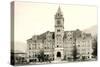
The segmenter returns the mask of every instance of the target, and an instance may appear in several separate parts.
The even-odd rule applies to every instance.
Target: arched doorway
[[[61,57],[61,52],[57,52],[57,57]]]

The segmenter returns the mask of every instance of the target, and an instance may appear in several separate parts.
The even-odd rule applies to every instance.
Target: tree
[[[48,56],[44,56],[44,61],[49,61],[49,56],[47,55]]]
[[[42,61],[43,63],[44,59],[44,52],[45,51],[41,50],[39,55],[38,56],[39,61]]]
[[[77,50],[76,46],[73,46],[73,61],[76,61],[77,57]]]
[[[82,61],[85,61],[86,57],[85,59],[85,56],[82,56]]]
[[[97,55],[97,38],[95,38],[93,42],[93,52],[92,54],[96,59]]]

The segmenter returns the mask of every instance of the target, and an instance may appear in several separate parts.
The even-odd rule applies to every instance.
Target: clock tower
[[[64,42],[63,44],[64,31],[64,18],[62,13],[60,7],[59,7],[56,14],[55,15],[55,42],[54,55],[54,59],[58,61],[63,59],[64,57],[64,55],[63,52],[64,54],[63,50],[63,46]]]

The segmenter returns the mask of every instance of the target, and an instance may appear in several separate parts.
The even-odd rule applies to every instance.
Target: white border
[[[13,67],[9,64],[10,62],[10,2],[13,0],[0,0],[0,67]],[[99,21],[100,15],[100,7],[99,9],[100,5],[100,0],[16,0],[19,1],[27,1],[38,2],[42,2],[55,3],[59,3],[70,4],[74,4],[89,5],[96,5],[98,8],[98,34],[99,34],[99,22],[100,20]],[[65,66],[70,67],[68,66],[75,67],[73,66],[82,67],[86,67],[84,66],[90,67],[88,66],[95,67],[99,67],[100,64],[98,63],[100,63],[99,58],[99,57],[98,57],[98,61],[97,62],[91,61],[93,62],[84,62],[70,63],[58,64],[54,64],[40,65],[34,65],[37,66],[45,67],[50,66],[48,67],[55,66],[53,67],[57,66],[60,67],[63,66],[61,67]],[[100,47],[98,42],[98,56],[99,56],[100,52],[99,46]],[[29,67],[35,66],[33,65],[26,65]],[[99,35],[98,36],[98,41],[100,41],[99,36]],[[22,67],[24,67],[23,65]]]

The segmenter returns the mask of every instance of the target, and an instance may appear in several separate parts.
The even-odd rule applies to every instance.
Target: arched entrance
[[[61,52],[57,52],[57,57],[61,57]]]

